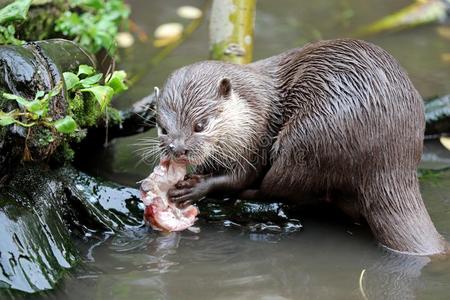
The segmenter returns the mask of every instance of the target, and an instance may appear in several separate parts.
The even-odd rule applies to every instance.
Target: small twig
[[[33,159],[30,152],[27,144],[28,144],[29,137],[30,135],[31,129],[29,126],[27,133],[27,135],[24,142],[24,147],[23,160],[26,161],[32,161]]]
[[[108,137],[109,131],[108,133],[109,125],[109,117],[107,112],[106,111],[105,124],[105,138],[104,147],[106,148],[108,145]]]

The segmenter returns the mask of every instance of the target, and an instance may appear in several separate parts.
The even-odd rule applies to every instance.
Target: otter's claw
[[[191,194],[193,190],[193,188],[185,188],[181,189],[172,189],[168,191],[168,195],[171,200],[175,202],[179,202],[177,199],[187,195]]]
[[[168,195],[170,200],[178,204],[183,206],[187,201],[194,202],[200,200],[206,196],[208,192],[208,185],[204,181],[198,182],[194,180],[189,179],[185,180],[179,182],[174,188],[168,191]]]
[[[187,188],[191,188],[202,182],[207,178],[210,176],[208,175],[203,175],[191,174],[187,174],[184,178],[184,180],[181,180],[174,186],[179,189]]]
[[[206,178],[209,176],[207,175],[200,175],[190,174],[185,176],[184,180],[179,181],[174,188],[168,191],[168,195],[170,200],[174,202],[179,206],[182,207],[202,199],[206,196],[209,190]]]
[[[198,184],[199,182],[198,180],[194,179],[186,179],[178,182],[175,186],[175,188],[179,189],[183,189],[192,188]]]
[[[203,197],[201,196],[197,196],[195,189],[191,188],[187,188],[189,189],[181,189],[177,190],[177,189],[170,190],[168,194],[171,201],[177,203],[178,206],[183,207],[188,205],[188,201],[190,204],[199,200]]]

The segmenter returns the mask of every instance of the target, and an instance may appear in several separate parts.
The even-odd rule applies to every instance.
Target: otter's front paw
[[[188,188],[192,188],[201,182],[205,181],[205,180],[207,177],[207,175],[201,175],[191,174],[187,174],[184,178],[184,179],[179,181],[175,186],[175,188],[179,189]]]
[[[189,205],[194,202],[200,200],[206,196],[209,190],[209,186],[204,178],[206,177],[202,175],[188,175],[185,179],[177,183],[174,188],[169,190],[168,193],[170,200],[176,203],[181,206],[185,206]]]

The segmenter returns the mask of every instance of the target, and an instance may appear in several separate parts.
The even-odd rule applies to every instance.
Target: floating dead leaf
[[[180,35],[169,38],[161,39],[155,39],[153,42],[154,47],[158,48],[163,47],[164,47],[175,42],[180,39],[181,35]]]
[[[441,60],[447,63],[450,63],[450,53],[442,53],[441,56]]]
[[[117,43],[120,48],[126,48],[131,47],[134,43],[135,39],[134,39],[133,35],[128,32],[119,32],[116,37],[116,39]]]
[[[156,28],[154,35],[155,39],[167,39],[176,37],[181,35],[181,34],[183,30],[183,25],[179,23],[165,23],[167,24],[163,24]]]
[[[440,143],[448,150],[450,150],[450,137],[441,137],[440,139]]]
[[[450,27],[446,26],[441,26],[437,28],[437,31],[440,36],[447,39],[450,39]]]
[[[163,47],[175,42],[181,38],[183,30],[183,25],[182,25],[178,23],[168,23],[161,25],[156,29],[154,33],[155,39],[153,43],[155,47]]]
[[[202,11],[196,7],[190,6],[182,6],[177,9],[177,13],[179,17],[187,19],[197,19],[201,17],[202,15]]]

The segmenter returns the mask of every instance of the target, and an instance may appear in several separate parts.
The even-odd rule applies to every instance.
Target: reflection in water
[[[305,228],[314,228],[310,231],[288,233],[258,232],[259,238],[254,237],[255,233],[244,228],[201,223],[202,232],[197,235],[189,232],[173,233],[165,235],[140,228],[125,231],[108,239],[94,250],[95,263],[88,264],[78,278],[66,281],[65,288],[57,292],[56,296],[66,299],[138,299],[142,298],[151,299],[364,299],[363,293],[369,299],[413,299],[419,290],[423,290],[422,268],[431,260],[427,257],[407,256],[390,252],[381,247],[377,247],[366,228],[351,228],[353,235],[349,235],[347,225],[339,223],[305,220]],[[264,234],[273,238],[263,238]],[[359,277],[365,269],[363,278]]]
[[[429,257],[415,256],[409,256],[386,251],[382,257],[367,269],[364,285],[363,284],[364,290],[369,299],[415,299],[416,290],[420,288],[420,277],[422,268],[430,262]]]
[[[89,262],[95,262],[95,260],[93,256],[93,252],[95,249],[97,247],[103,244],[111,235],[111,233],[104,233],[104,236],[99,239],[99,241],[91,245],[88,249],[86,256],[86,260]]]

